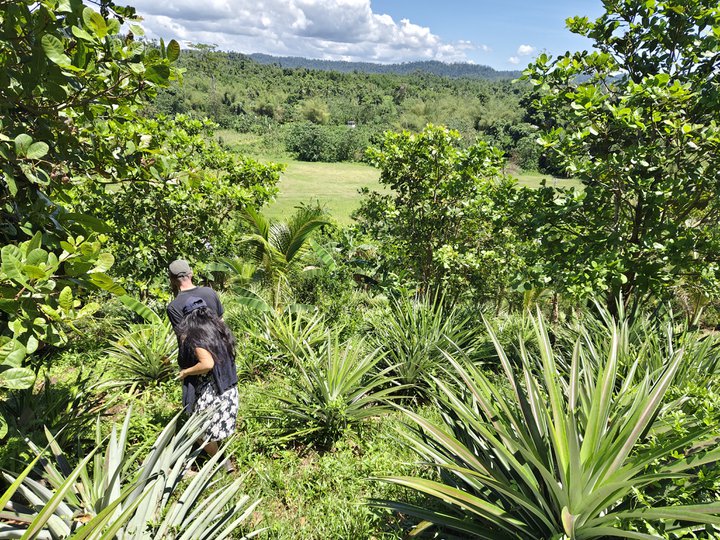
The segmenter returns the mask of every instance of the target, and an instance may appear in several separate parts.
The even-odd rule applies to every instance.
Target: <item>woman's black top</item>
[[[182,342],[178,357],[180,369],[187,369],[198,363],[195,351],[196,347],[208,350],[213,355],[214,365],[211,373],[220,395],[238,383],[234,352],[228,347],[212,348],[201,339],[187,339]],[[192,413],[197,397],[197,389],[200,377],[196,374],[183,378],[182,395],[183,407],[188,414]]]

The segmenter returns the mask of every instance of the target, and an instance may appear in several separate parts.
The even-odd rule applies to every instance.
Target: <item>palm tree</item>
[[[313,232],[322,226],[329,223],[325,211],[318,206],[301,206],[289,220],[273,222],[259,212],[249,208],[245,210],[245,220],[253,232],[243,237],[242,241],[255,247],[251,256],[257,267],[256,274],[270,290],[272,308],[277,310],[290,295],[292,278],[298,275],[303,269],[301,262],[308,249],[309,240]]]

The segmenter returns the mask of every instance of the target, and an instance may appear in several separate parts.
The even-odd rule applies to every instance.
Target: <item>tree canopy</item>
[[[626,304],[651,297],[664,299],[678,286],[688,286],[703,297],[718,296],[720,274],[717,225],[720,208],[720,140],[717,111],[720,104],[720,9],[714,0],[623,2],[605,0],[605,14],[594,22],[582,17],[568,19],[569,30],[593,40],[596,50],[565,54],[553,60],[544,54],[523,75],[536,89],[535,105],[547,121],[541,143],[558,158],[569,174],[583,180],[583,189],[553,190],[548,187],[535,193],[537,210],[528,230],[540,245],[531,277],[537,283],[547,278],[555,288],[581,298],[605,292],[612,304],[621,294]]]

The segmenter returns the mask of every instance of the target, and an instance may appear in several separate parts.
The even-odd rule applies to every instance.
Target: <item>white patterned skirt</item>
[[[212,376],[205,376],[200,379],[197,389],[198,397],[195,404],[193,412],[201,411],[210,408],[215,409],[207,431],[207,436],[210,441],[222,441],[235,433],[238,405],[238,390],[236,385],[229,388],[221,395]]]

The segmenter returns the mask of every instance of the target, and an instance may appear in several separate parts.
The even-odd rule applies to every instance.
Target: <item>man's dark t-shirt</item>
[[[223,307],[215,291],[208,287],[200,286],[188,290],[180,291],[174,300],[169,303],[167,307],[167,314],[172,325],[175,331],[184,318],[183,311],[183,307],[186,303],[188,298],[192,296],[202,298],[207,304],[209,309],[213,310],[218,316],[222,316],[224,312]]]

